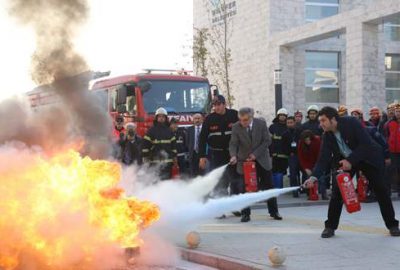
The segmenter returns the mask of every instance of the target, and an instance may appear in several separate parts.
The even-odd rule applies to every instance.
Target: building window
[[[386,20],[384,24],[384,29],[386,40],[391,41],[400,41],[400,16],[397,17],[389,20]]]
[[[340,54],[336,52],[307,51],[306,54],[305,82],[306,90],[306,103],[339,103],[339,60]]]
[[[391,103],[395,101],[395,100],[399,101],[400,99],[400,54],[387,54],[385,57],[386,80],[386,99],[387,103]]]
[[[328,17],[338,14],[339,10],[339,0],[305,0],[305,16],[306,22],[312,22]]]

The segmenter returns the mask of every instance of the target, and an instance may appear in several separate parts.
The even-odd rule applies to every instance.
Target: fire
[[[7,270],[20,268],[24,256],[32,256],[48,269],[72,269],[66,265],[79,263],[80,267],[75,269],[87,269],[83,266],[94,260],[99,250],[112,246],[127,247],[139,247],[141,243],[139,236],[140,231],[159,219],[160,212],[158,207],[152,203],[139,200],[135,198],[127,197],[122,189],[116,188],[120,178],[121,168],[119,164],[103,160],[93,160],[88,157],[82,158],[77,152],[70,150],[47,158],[41,153],[24,150],[22,155],[20,150],[14,149],[0,152],[0,173],[1,177],[0,192],[0,269]],[[15,162],[6,162],[17,158]]]

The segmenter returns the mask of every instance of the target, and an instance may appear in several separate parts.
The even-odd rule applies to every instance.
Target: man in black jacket
[[[320,126],[318,119],[318,113],[319,109],[317,105],[312,105],[308,107],[307,111],[307,115],[308,121],[303,124],[301,128],[301,132],[305,130],[310,130],[316,135],[321,136],[323,131]]]
[[[195,177],[204,173],[204,170],[200,170],[199,165],[199,145],[200,135],[202,128],[203,121],[203,117],[200,113],[196,113],[193,117],[193,126],[189,127],[187,131],[187,137],[185,141],[186,141],[187,145],[189,162],[190,172],[191,177]]]
[[[313,184],[331,164],[335,167],[341,170],[354,172],[361,171],[370,182],[372,188],[375,192],[385,224],[392,236],[400,236],[399,224],[395,218],[395,214],[392,202],[386,190],[383,179],[384,171],[384,160],[381,147],[373,141],[361,124],[358,120],[352,117],[339,117],[338,112],[333,107],[324,107],[319,113],[319,118],[320,124],[324,131],[320,155],[319,159],[310,178],[303,184],[308,188],[312,188]],[[333,181],[332,196],[329,205],[328,218],[325,222],[325,228],[321,235],[322,238],[328,238],[334,236],[334,232],[338,227],[340,217],[343,205],[343,201],[336,181]]]
[[[135,124],[129,122],[126,126],[127,133],[125,138],[124,139],[120,141],[121,151],[121,159],[124,164],[129,165],[134,164],[138,165],[142,165],[142,147],[143,139],[136,134],[136,128]]]
[[[203,124],[200,135],[199,150],[200,161],[199,164],[200,169],[204,170],[206,168],[207,156],[207,145],[208,147],[208,154],[210,158],[210,168],[211,170],[227,164],[230,160],[229,149],[229,144],[231,137],[232,129],[232,125],[238,121],[238,112],[235,110],[226,108],[225,98],[221,95],[217,95],[213,100],[214,112],[207,116]],[[220,195],[227,195],[228,191],[227,189],[231,180],[235,175],[235,166],[230,165],[217,186],[214,192]]]

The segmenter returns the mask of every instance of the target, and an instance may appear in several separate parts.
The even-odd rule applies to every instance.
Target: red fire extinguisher
[[[360,175],[357,181],[357,188],[358,198],[360,202],[365,202],[367,197],[368,185],[368,181],[365,176],[364,176],[360,174]]]
[[[245,161],[243,164],[243,170],[244,174],[245,186],[246,192],[256,192],[258,191],[257,178],[256,167],[255,162],[251,161]]]
[[[346,210],[350,213],[356,212],[361,210],[361,207],[359,199],[354,187],[352,179],[350,174],[345,172],[339,171],[338,172],[337,179],[337,183],[341,193],[343,201],[346,207]]]
[[[179,168],[179,166],[174,164],[171,169],[171,178],[174,179],[179,179],[180,175]]]
[[[312,188],[309,189],[309,196],[308,200],[315,201],[319,200],[318,191],[318,181],[315,181]]]

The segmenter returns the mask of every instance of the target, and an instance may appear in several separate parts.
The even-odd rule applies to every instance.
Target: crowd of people
[[[179,167],[181,178],[192,178],[224,165],[229,164],[214,191],[212,196],[226,196],[245,192],[242,166],[244,161],[255,161],[259,190],[274,188],[282,188],[284,184],[284,176],[288,175],[290,186],[299,186],[304,184],[309,187],[317,180],[321,200],[329,200],[327,189],[332,189],[331,203],[336,202],[335,210],[336,216],[332,219],[332,231],[336,229],[338,221],[338,198],[335,176],[337,171],[345,167],[357,175],[364,174],[370,182],[367,202],[377,201],[387,209],[388,203],[386,197],[390,199],[392,188],[400,194],[400,103],[389,104],[385,113],[376,107],[370,109],[367,117],[360,108],[348,109],[343,105],[336,108],[326,107],[320,110],[317,105],[308,106],[305,117],[299,109],[291,116],[286,109],[282,108],[277,111],[276,117],[269,127],[264,119],[254,117],[254,109],[246,107],[238,111],[227,108],[223,95],[216,95],[213,100],[213,112],[205,117],[200,114],[193,115],[193,125],[186,129],[178,127],[177,121],[173,118],[169,121],[167,111],[161,107],[155,113],[154,124],[142,139],[137,135],[135,126],[132,122],[124,126],[122,117],[117,118],[114,132],[119,148],[117,156],[126,165],[134,164],[156,166],[161,180],[172,179],[172,167]],[[371,143],[375,146],[383,157],[378,169],[383,175],[371,174],[370,170],[358,165],[365,157]],[[323,115],[328,116],[328,122],[346,123],[350,119],[349,129],[353,129],[354,123],[359,123],[361,134],[353,134],[355,131],[339,130],[333,132],[322,123]],[[271,217],[276,220],[282,219],[278,211],[276,199],[270,199],[268,203],[268,210]],[[250,209],[248,208],[234,214],[242,217],[241,222],[250,222]],[[293,191],[293,197],[299,197],[304,190]],[[380,189],[377,178],[383,183],[384,189]],[[361,140],[351,144],[358,135]],[[364,151],[362,155],[355,156],[360,151]],[[393,181],[398,186],[390,186]],[[358,146],[360,142],[366,143]]]

